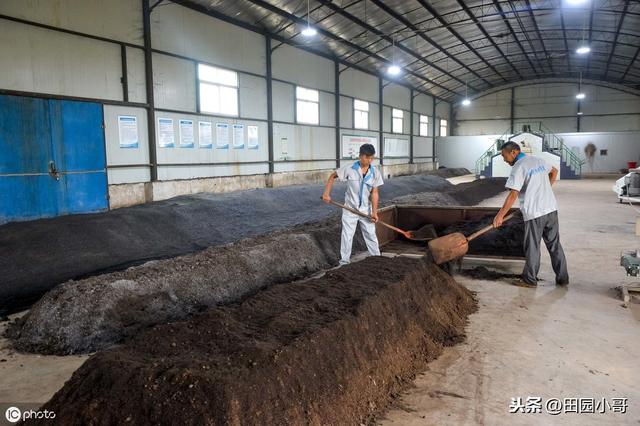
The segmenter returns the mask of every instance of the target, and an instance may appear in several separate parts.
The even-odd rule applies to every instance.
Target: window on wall
[[[359,129],[369,129],[369,103],[365,101],[354,99],[354,128]]]
[[[402,110],[393,108],[392,111],[392,132],[395,133],[402,133],[403,131],[403,112]]]
[[[424,115],[420,115],[419,118],[419,135],[422,136],[428,136],[428,131],[429,121],[428,116]]]
[[[309,89],[297,86],[296,89],[296,120],[298,123],[315,124],[319,124],[319,93],[317,90]]]
[[[447,136],[447,126],[448,124],[446,119],[440,119],[440,131],[439,135],[442,136]]]
[[[236,72],[223,69],[203,64],[198,64],[199,92],[200,103],[199,107],[201,112],[227,115],[234,116],[238,116],[238,76]]]

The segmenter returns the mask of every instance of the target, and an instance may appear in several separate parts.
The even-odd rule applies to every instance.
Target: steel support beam
[[[443,18],[435,9],[434,7],[424,0],[417,0],[420,5],[428,11],[431,15],[435,17],[438,22],[445,28],[468,49],[468,50],[472,52],[496,74],[506,82],[507,80],[500,72],[481,55],[451,26]]]
[[[553,65],[552,61],[548,53],[544,42],[544,38],[542,36],[534,13],[531,5],[530,0],[525,0],[526,2],[529,14],[534,25],[534,28],[541,44],[546,58],[550,68],[552,72],[554,72]]]
[[[415,98],[413,89],[410,89],[410,126],[409,149],[409,164],[413,164],[414,160],[414,102],[414,98]]]
[[[539,76],[538,72],[535,67],[528,55],[526,51],[516,35],[514,30],[509,21],[506,17],[506,14],[499,2],[497,0],[493,0],[493,4],[498,10],[503,22],[509,30],[516,43],[522,52],[530,66],[536,75]]]
[[[265,40],[266,68],[267,103],[267,112],[268,158],[269,163],[268,170],[270,174],[274,173],[274,149],[273,126],[273,91],[272,62],[271,37],[266,35]]]
[[[354,15],[341,8],[329,0],[316,0],[353,22],[359,26],[371,32],[382,39],[391,44],[395,44],[393,38],[389,36],[379,29],[366,23]],[[418,62],[422,62],[440,72],[451,76],[448,72],[432,62],[427,60],[421,55],[401,44],[395,43],[396,47],[406,53],[416,58]],[[451,92],[451,90],[431,80],[426,80],[430,83],[440,88]],[[364,48],[364,53],[373,57],[377,56],[377,53]],[[462,83],[464,82],[452,76],[453,78]],[[385,59],[383,57],[384,62],[390,62]],[[251,2],[255,0],[247,0]]]
[[[630,2],[627,0],[621,14],[620,19],[618,23],[616,32],[609,56],[607,60],[607,64],[605,69],[604,78],[606,80],[608,75],[612,59],[615,51],[620,30],[621,30],[628,8]]]
[[[491,36],[486,30],[483,25],[479,22],[477,18],[463,1],[459,0],[456,0],[458,4],[465,12],[478,28],[486,39],[489,40],[492,45],[500,54],[502,58],[513,70],[520,78],[522,77],[520,73],[517,68],[513,66],[506,56],[502,50],[496,43]]]
[[[158,180],[158,171],[156,141],[155,118],[154,85],[153,82],[153,70],[152,57],[150,9],[149,0],[142,0],[143,24],[144,55],[145,61],[145,73],[146,95],[148,107],[147,110],[148,139],[150,174],[150,180],[153,182]]]
[[[406,27],[415,32],[418,36],[450,58],[456,63],[460,65],[477,78],[485,82],[490,87],[494,86],[490,82],[453,56],[454,55],[449,54],[445,48],[426,35],[408,19],[398,14],[389,6],[380,0],[371,0],[375,5],[400,22]],[[478,91],[475,87],[470,86],[472,89]]]
[[[437,125],[436,111],[437,101],[435,98],[432,98],[432,151],[434,170],[437,169],[437,163],[438,159],[437,154],[436,131]]]
[[[339,62],[334,61],[334,69],[335,91],[335,148],[336,168],[340,168],[340,162],[341,156],[340,149],[341,151],[340,134],[340,77]]]
[[[379,118],[379,157],[380,165],[383,166],[384,157],[384,153],[383,124],[383,95],[384,85],[382,77],[379,77],[378,93],[378,97],[379,103],[378,102]]]

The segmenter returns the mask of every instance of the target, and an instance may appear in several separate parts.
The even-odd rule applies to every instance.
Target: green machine
[[[640,273],[640,258],[638,250],[634,251],[624,252],[621,256],[620,261],[620,265],[624,267],[628,276],[637,277]]]

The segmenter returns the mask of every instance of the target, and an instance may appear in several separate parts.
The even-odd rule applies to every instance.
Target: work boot
[[[537,288],[537,284],[526,281],[521,278],[516,278],[518,279],[509,280],[510,283],[514,285],[519,287],[532,288]]]

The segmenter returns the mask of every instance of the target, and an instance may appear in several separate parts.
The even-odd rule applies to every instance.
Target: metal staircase
[[[527,132],[535,134],[542,137],[543,151],[558,155],[561,159],[560,163],[561,165],[560,175],[562,179],[579,179],[581,175],[581,167],[586,162],[564,144],[563,140],[541,122],[527,122],[516,122],[515,128],[526,129]],[[483,176],[488,177],[492,176],[492,158],[500,154],[499,147],[507,141],[524,132],[519,132],[512,134],[507,130],[503,135],[496,139],[495,143],[476,161],[475,168],[476,177]]]

